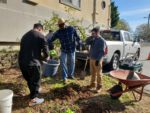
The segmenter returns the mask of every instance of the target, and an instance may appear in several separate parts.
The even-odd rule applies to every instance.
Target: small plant
[[[49,56],[54,59],[58,60],[59,58],[58,52],[54,50],[50,50],[49,52]]]
[[[77,19],[73,17],[72,17],[74,9],[66,8],[66,10],[65,10],[68,15],[68,18],[66,19],[66,23],[68,23],[68,25],[73,26],[77,28],[79,30],[81,39],[83,40],[87,37],[86,34],[86,30],[88,30],[91,25],[87,26],[89,27],[84,28],[86,27],[83,27],[82,23],[83,21],[82,17],[81,19]],[[44,27],[44,29],[47,33],[48,30],[52,30],[54,31],[58,30],[57,21],[58,23],[59,18],[61,18],[59,15],[54,12],[53,13],[53,14],[51,18],[47,20],[44,20],[42,23]],[[57,47],[61,45],[60,44],[59,41],[55,41],[55,43]]]
[[[69,108],[64,112],[61,113],[76,113],[73,111]]]
[[[43,22],[42,23],[44,27],[44,30],[47,31],[51,30],[56,31],[58,29],[57,24],[59,17],[60,19],[59,15],[53,12],[53,14],[51,18],[47,20],[43,20],[45,21]]]
[[[6,53],[7,51],[4,47],[0,52],[2,53]]]

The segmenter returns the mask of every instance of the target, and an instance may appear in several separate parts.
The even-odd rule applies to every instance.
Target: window
[[[134,36],[130,34],[130,41],[134,41]]]
[[[34,6],[35,5],[37,5],[37,1],[35,0],[23,0],[23,2]]]
[[[68,5],[74,8],[79,9],[80,9],[80,6],[81,0],[60,0],[60,3],[62,3],[66,5]]]
[[[100,33],[102,37],[106,40],[111,41],[121,41],[120,34],[120,32],[114,31],[101,31],[101,33]]]
[[[102,1],[101,6],[103,10],[106,8],[106,2],[104,1]]]
[[[0,0],[0,3],[7,3],[7,0]]]
[[[125,32],[124,35],[125,41],[131,41],[129,33]]]

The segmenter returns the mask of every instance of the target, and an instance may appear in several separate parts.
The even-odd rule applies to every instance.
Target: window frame
[[[120,32],[117,31],[101,31],[101,35],[104,39],[108,41],[122,41],[121,35],[120,35]],[[114,37],[114,35],[119,35],[119,38],[118,39],[116,37]],[[105,35],[105,34],[107,34]],[[110,37],[112,37],[110,38]],[[106,36],[107,35],[107,36]]]
[[[106,8],[106,1],[104,0],[102,0],[101,5],[102,10],[105,10]],[[105,4],[105,7],[102,6]]]
[[[127,41],[132,42],[131,38],[130,33],[126,32],[124,32],[124,37],[125,41]],[[128,36],[128,40],[126,39]],[[126,38],[126,36],[127,36],[127,37]]]
[[[0,0],[0,3],[3,4],[7,4],[8,1],[6,0]]]
[[[130,34],[130,41],[132,41],[132,43],[135,39],[133,35],[134,34]]]
[[[32,0],[22,0],[23,2],[34,6],[38,4],[38,3]]]
[[[59,0],[59,3],[66,5],[75,9],[79,10],[80,12],[81,8],[81,0],[79,0],[79,7],[74,5],[70,3],[64,2],[64,0]]]

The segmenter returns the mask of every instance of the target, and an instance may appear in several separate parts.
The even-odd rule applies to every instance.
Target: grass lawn
[[[113,79],[106,75],[103,76],[103,88],[101,92],[102,93],[95,93],[86,88],[86,87],[90,82],[90,76],[86,76],[85,80],[72,80],[68,81],[68,84],[64,85],[61,79],[55,80],[57,79],[47,78],[42,78],[41,87],[42,87],[42,91],[40,95],[40,97],[41,97],[45,98],[45,102],[43,104],[32,107],[28,107],[28,102],[29,96],[28,98],[29,91],[26,84],[25,80],[23,79],[19,70],[20,69],[9,69],[0,74],[0,89],[8,88],[13,90],[15,95],[13,99],[13,112],[11,113],[150,113],[150,108],[149,110],[150,103],[150,99],[149,95],[144,94],[143,99],[139,102],[135,102],[131,92],[127,93],[126,93],[121,96],[118,100],[112,100],[106,90],[112,87],[117,81],[113,80]]]

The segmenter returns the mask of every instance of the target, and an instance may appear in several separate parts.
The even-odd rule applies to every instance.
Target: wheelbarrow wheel
[[[118,84],[119,85],[115,85],[111,88],[110,93],[110,95],[112,99],[118,99],[122,94],[123,93],[117,94],[118,93],[123,91],[123,90],[122,86]],[[113,95],[116,94],[118,95]]]

